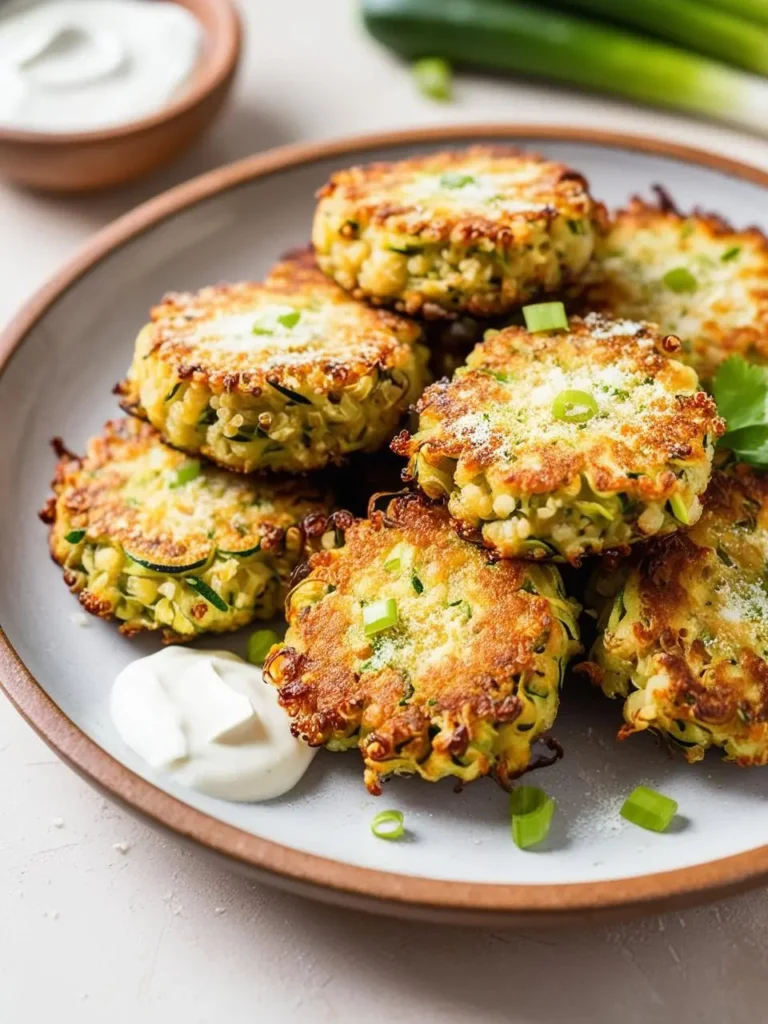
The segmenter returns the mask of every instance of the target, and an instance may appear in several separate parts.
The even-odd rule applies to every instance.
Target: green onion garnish
[[[403,823],[404,819],[403,813],[397,810],[386,810],[376,814],[371,824],[371,832],[378,838],[388,840],[396,840],[400,838],[404,835],[405,831]]]
[[[391,559],[384,563],[384,568],[389,572],[396,572],[400,570],[401,565],[401,561],[399,557],[396,557]]]
[[[689,510],[683,498],[680,494],[675,494],[670,499],[669,503],[674,516],[678,521],[684,525],[690,525],[690,519]]]
[[[398,613],[396,601],[393,597],[373,602],[363,608],[363,622],[365,635],[369,636],[385,630],[397,624],[398,620]]]
[[[277,322],[282,326],[288,329],[292,328],[298,324],[302,314],[298,311],[293,311],[277,317]]]
[[[560,392],[553,401],[552,408],[552,414],[554,418],[569,423],[582,423],[586,422],[595,416],[599,410],[598,404],[592,395],[588,392],[573,389]]]
[[[728,262],[736,258],[739,254],[741,250],[741,246],[734,246],[725,251],[721,257],[721,262]]]
[[[625,801],[620,812],[625,819],[641,827],[658,832],[664,831],[668,826],[677,813],[678,805],[676,801],[645,786],[638,786]]]
[[[280,642],[280,637],[274,630],[268,629],[255,630],[248,639],[247,652],[247,660],[251,663],[259,666],[263,665],[269,652],[274,644]]]
[[[475,179],[472,175],[462,174],[455,172],[446,172],[441,175],[439,184],[441,188],[448,189],[460,189],[475,183]]]
[[[544,840],[548,834],[556,805],[554,800],[538,787],[528,786],[520,786],[510,794],[510,808],[512,827],[512,838],[519,848],[526,849]]]
[[[170,488],[176,488],[184,485],[192,481],[198,477],[201,471],[201,464],[199,460],[194,459],[182,463],[176,471],[170,483]]]
[[[698,283],[696,279],[686,267],[679,267],[671,270],[664,274],[662,280],[665,286],[676,293],[692,292],[697,289]]]
[[[86,531],[85,529],[75,529],[70,531],[65,535],[65,539],[68,543],[77,544],[85,537]]]
[[[413,574],[411,580],[413,588],[417,594],[421,594],[424,590],[424,586],[423,584],[417,575]]]
[[[452,67],[445,59],[437,57],[425,57],[415,61],[412,65],[412,73],[417,86],[422,94],[432,99],[444,102],[452,100]]]
[[[264,327],[256,323],[252,328],[252,334],[259,336],[268,336],[273,335],[274,331],[270,328]]]
[[[568,319],[563,302],[547,302],[522,307],[522,311],[527,329],[531,332],[544,332],[569,328]]]

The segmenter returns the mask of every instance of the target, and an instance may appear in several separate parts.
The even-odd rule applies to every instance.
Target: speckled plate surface
[[[129,659],[154,649],[154,640],[127,641],[109,624],[94,620],[84,629],[72,624],[78,607],[47,555],[45,529],[35,516],[46,495],[53,465],[49,439],[60,434],[75,451],[117,411],[111,389],[129,364],[135,335],[162,291],[261,275],[281,252],[307,239],[316,189],[335,168],[356,162],[397,157],[446,144],[507,141],[529,146],[585,172],[596,196],[614,205],[661,182],[681,205],[714,209],[741,226],[754,221],[768,229],[768,174],[711,155],[651,140],[567,129],[488,126],[412,132],[286,149],[249,159],[190,182],[146,204],[100,233],[21,313],[0,341],[0,677],[10,698],[48,743],[88,779],[143,816],[215,852],[267,881],[351,906],[393,913],[474,921],[555,922],[676,905],[743,889],[768,878],[768,821],[765,770],[739,770],[711,756],[691,768],[644,736],[616,744],[621,709],[573,678],[567,687],[555,732],[566,748],[566,758],[536,778],[558,801],[558,813],[544,850],[522,853],[511,843],[505,795],[488,780],[455,794],[449,781],[433,787],[416,780],[395,780],[378,801],[365,792],[358,755],[320,753],[299,788],[278,801],[248,806],[224,803],[176,788],[160,775],[149,772],[122,744],[109,721],[108,699],[112,678]],[[625,795],[640,782],[658,788],[679,800],[681,814],[668,834],[654,835],[624,823],[617,813]],[[375,811],[392,805],[405,811],[410,838],[398,844],[373,838],[368,826]]]

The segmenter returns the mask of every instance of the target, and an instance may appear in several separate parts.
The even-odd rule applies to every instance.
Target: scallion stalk
[[[719,9],[699,0],[544,0],[545,4],[557,7],[567,6],[577,9],[580,13],[619,23],[667,40],[686,49],[706,54],[720,61],[760,74],[768,74],[768,32],[739,15],[730,0]]]
[[[393,597],[373,602],[363,608],[363,623],[365,635],[370,636],[388,629],[397,624],[398,620],[397,604]]]
[[[738,15],[756,22],[768,24],[768,6],[764,0],[701,0],[707,5],[723,9],[734,15]]]
[[[721,119],[768,135],[768,81],[665,43],[570,14],[512,0],[363,0],[364,21],[371,35],[409,60],[437,53],[454,63],[547,77],[660,105]]]
[[[676,801],[648,787],[638,786],[625,801],[620,812],[621,816],[636,825],[654,831],[661,832],[667,828],[677,813],[678,805]]]
[[[569,326],[568,318],[563,303],[558,301],[528,305],[521,308],[527,329],[532,333],[556,330],[567,330]]]

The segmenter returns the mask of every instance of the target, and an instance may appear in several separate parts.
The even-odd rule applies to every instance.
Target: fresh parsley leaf
[[[719,441],[720,446],[731,450],[739,460],[760,468],[768,468],[768,423],[760,425],[749,426],[733,431],[728,431]]]
[[[717,404],[719,414],[726,420],[728,434],[746,427],[768,425],[768,372],[765,368],[747,363],[741,356],[732,356],[718,367],[712,386],[713,395]],[[723,447],[730,447],[722,437],[719,444]]]

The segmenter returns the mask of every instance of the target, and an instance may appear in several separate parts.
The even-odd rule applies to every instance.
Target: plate
[[[154,649],[155,640],[126,641],[110,624],[94,620],[81,629],[72,621],[78,607],[47,555],[45,529],[35,516],[46,496],[54,464],[48,441],[58,434],[77,452],[117,409],[110,389],[128,367],[136,333],[163,291],[260,276],[284,250],[307,241],[316,190],[334,169],[356,162],[395,158],[447,145],[502,141],[528,145],[587,174],[595,195],[615,205],[662,182],[681,206],[715,209],[742,227],[768,208],[768,174],[714,155],[652,140],[574,129],[491,126],[461,127],[375,136],[278,150],[213,171],[143,205],[95,236],[66,268],[34,297],[0,339],[0,672],[7,695],[48,744],[88,780],[138,814],[271,883],[357,908],[470,922],[550,923],[678,906],[737,891],[768,878],[768,821],[764,772],[740,770],[713,757],[691,767],[644,736],[616,745],[621,708],[574,679],[565,691],[556,730],[567,756],[538,780],[557,800],[558,810],[545,850],[522,852],[511,842],[505,795],[490,781],[478,782],[457,795],[449,782],[431,786],[414,779],[394,780],[379,800],[366,794],[358,755],[321,752],[298,788],[279,800],[255,805],[230,804],[184,791],[146,769],[121,742],[111,725],[107,702],[112,680],[127,660]],[[677,798],[681,811],[677,829],[658,836],[623,822],[617,811],[627,793],[642,782]],[[375,812],[391,806],[405,811],[409,840],[388,844],[373,837],[368,826]]]

